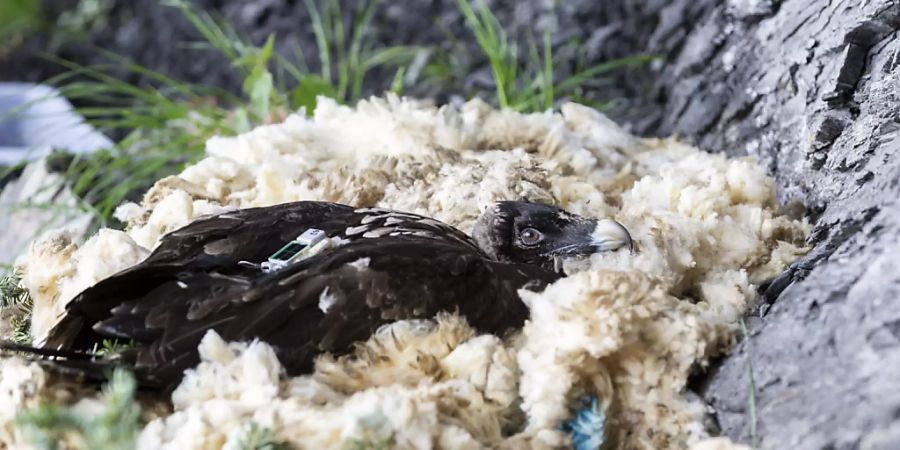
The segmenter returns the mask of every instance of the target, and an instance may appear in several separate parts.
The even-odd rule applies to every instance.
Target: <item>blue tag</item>
[[[564,422],[561,426],[562,430],[570,434],[572,441],[573,448],[576,450],[599,450],[605,439],[605,411],[601,410],[599,406],[598,398],[593,395],[585,397],[582,401],[585,406],[578,409],[573,418]]]

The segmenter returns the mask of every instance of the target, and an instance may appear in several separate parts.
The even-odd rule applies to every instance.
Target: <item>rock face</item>
[[[900,448],[900,302],[900,209],[895,202],[900,194],[900,130],[900,5],[894,1],[734,0],[715,5],[696,20],[685,12],[697,7],[689,2],[677,2],[644,18],[650,28],[657,18],[656,35],[673,20],[675,29],[691,27],[680,45],[650,40],[661,49],[675,48],[655,88],[664,109],[656,133],[676,133],[708,150],[758,156],[777,177],[782,202],[800,201],[811,210],[817,225],[809,241],[815,249],[769,286],[759,316],[748,321],[749,337],[710,374],[702,393],[716,409],[723,433],[744,442],[756,441],[760,448]],[[750,367],[755,376],[756,436],[750,435],[754,424],[749,411]]]
[[[637,98],[622,119],[642,134],[679,135],[707,150],[757,156],[777,178],[783,204],[804,205],[817,225],[809,241],[814,250],[764,290],[765,303],[748,322],[749,337],[698,382],[702,394],[715,408],[724,435],[765,448],[836,449],[851,448],[900,449],[900,252],[900,162],[895,154],[900,148],[900,6],[896,0],[615,0],[601,2],[576,0],[557,4],[554,41],[562,48],[568,37],[578,37],[588,52],[588,62],[643,52],[664,55],[666,63],[626,74],[614,90],[600,88],[596,96],[626,95]],[[227,63],[194,57],[187,65],[168,42],[146,43],[144,38],[185,40],[190,27],[171,18],[173,13],[141,1],[134,16],[122,12],[104,41],[117,50],[133,49],[140,62],[165,71],[170,67],[196,81],[228,86],[238,82],[223,75]],[[451,0],[385,3],[376,20],[376,41],[392,44],[446,42],[441,26],[474,50]],[[308,55],[316,52],[310,31],[297,23],[307,23],[301,1],[257,0],[244,2],[199,1],[202,6],[216,8],[259,41],[275,30],[283,42],[297,42]],[[551,2],[536,0],[528,2],[488,1],[503,22],[522,30],[544,29]],[[487,91],[485,63],[476,57],[462,66],[467,72],[463,85],[418,92],[446,98],[446,92]],[[174,23],[171,33],[157,33],[152,30]],[[755,421],[749,409],[751,392],[755,394]],[[387,85],[375,76],[371,86]]]

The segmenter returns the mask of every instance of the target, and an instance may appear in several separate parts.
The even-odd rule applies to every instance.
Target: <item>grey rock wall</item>
[[[758,314],[748,320],[749,337],[706,378],[702,393],[715,408],[724,435],[761,447],[807,449],[900,448],[900,209],[897,204],[900,192],[900,68],[900,5],[895,1],[832,0],[732,1],[719,4],[696,23],[655,84],[663,110],[657,134],[676,133],[706,149],[758,157],[777,178],[781,202],[798,201],[806,205],[815,221],[810,254],[769,286]],[[753,425],[749,404],[751,366],[755,379],[757,436],[750,436]]]

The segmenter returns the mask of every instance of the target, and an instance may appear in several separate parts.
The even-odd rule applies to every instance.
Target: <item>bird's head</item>
[[[618,222],[608,219],[590,219],[573,214],[551,205],[518,201],[502,201],[489,206],[475,224],[473,236],[479,247],[491,257],[499,261],[526,263],[537,265],[550,269],[556,269],[558,260],[568,257],[589,255],[593,253],[617,250],[623,248],[632,249],[632,239],[627,230]]]

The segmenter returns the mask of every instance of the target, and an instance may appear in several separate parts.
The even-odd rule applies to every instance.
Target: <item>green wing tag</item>
[[[267,261],[259,265],[264,272],[272,272],[283,268],[295,262],[313,255],[330,246],[331,241],[327,237],[324,231],[318,229],[310,228],[305,231],[295,239],[289,242],[270,256]]]

